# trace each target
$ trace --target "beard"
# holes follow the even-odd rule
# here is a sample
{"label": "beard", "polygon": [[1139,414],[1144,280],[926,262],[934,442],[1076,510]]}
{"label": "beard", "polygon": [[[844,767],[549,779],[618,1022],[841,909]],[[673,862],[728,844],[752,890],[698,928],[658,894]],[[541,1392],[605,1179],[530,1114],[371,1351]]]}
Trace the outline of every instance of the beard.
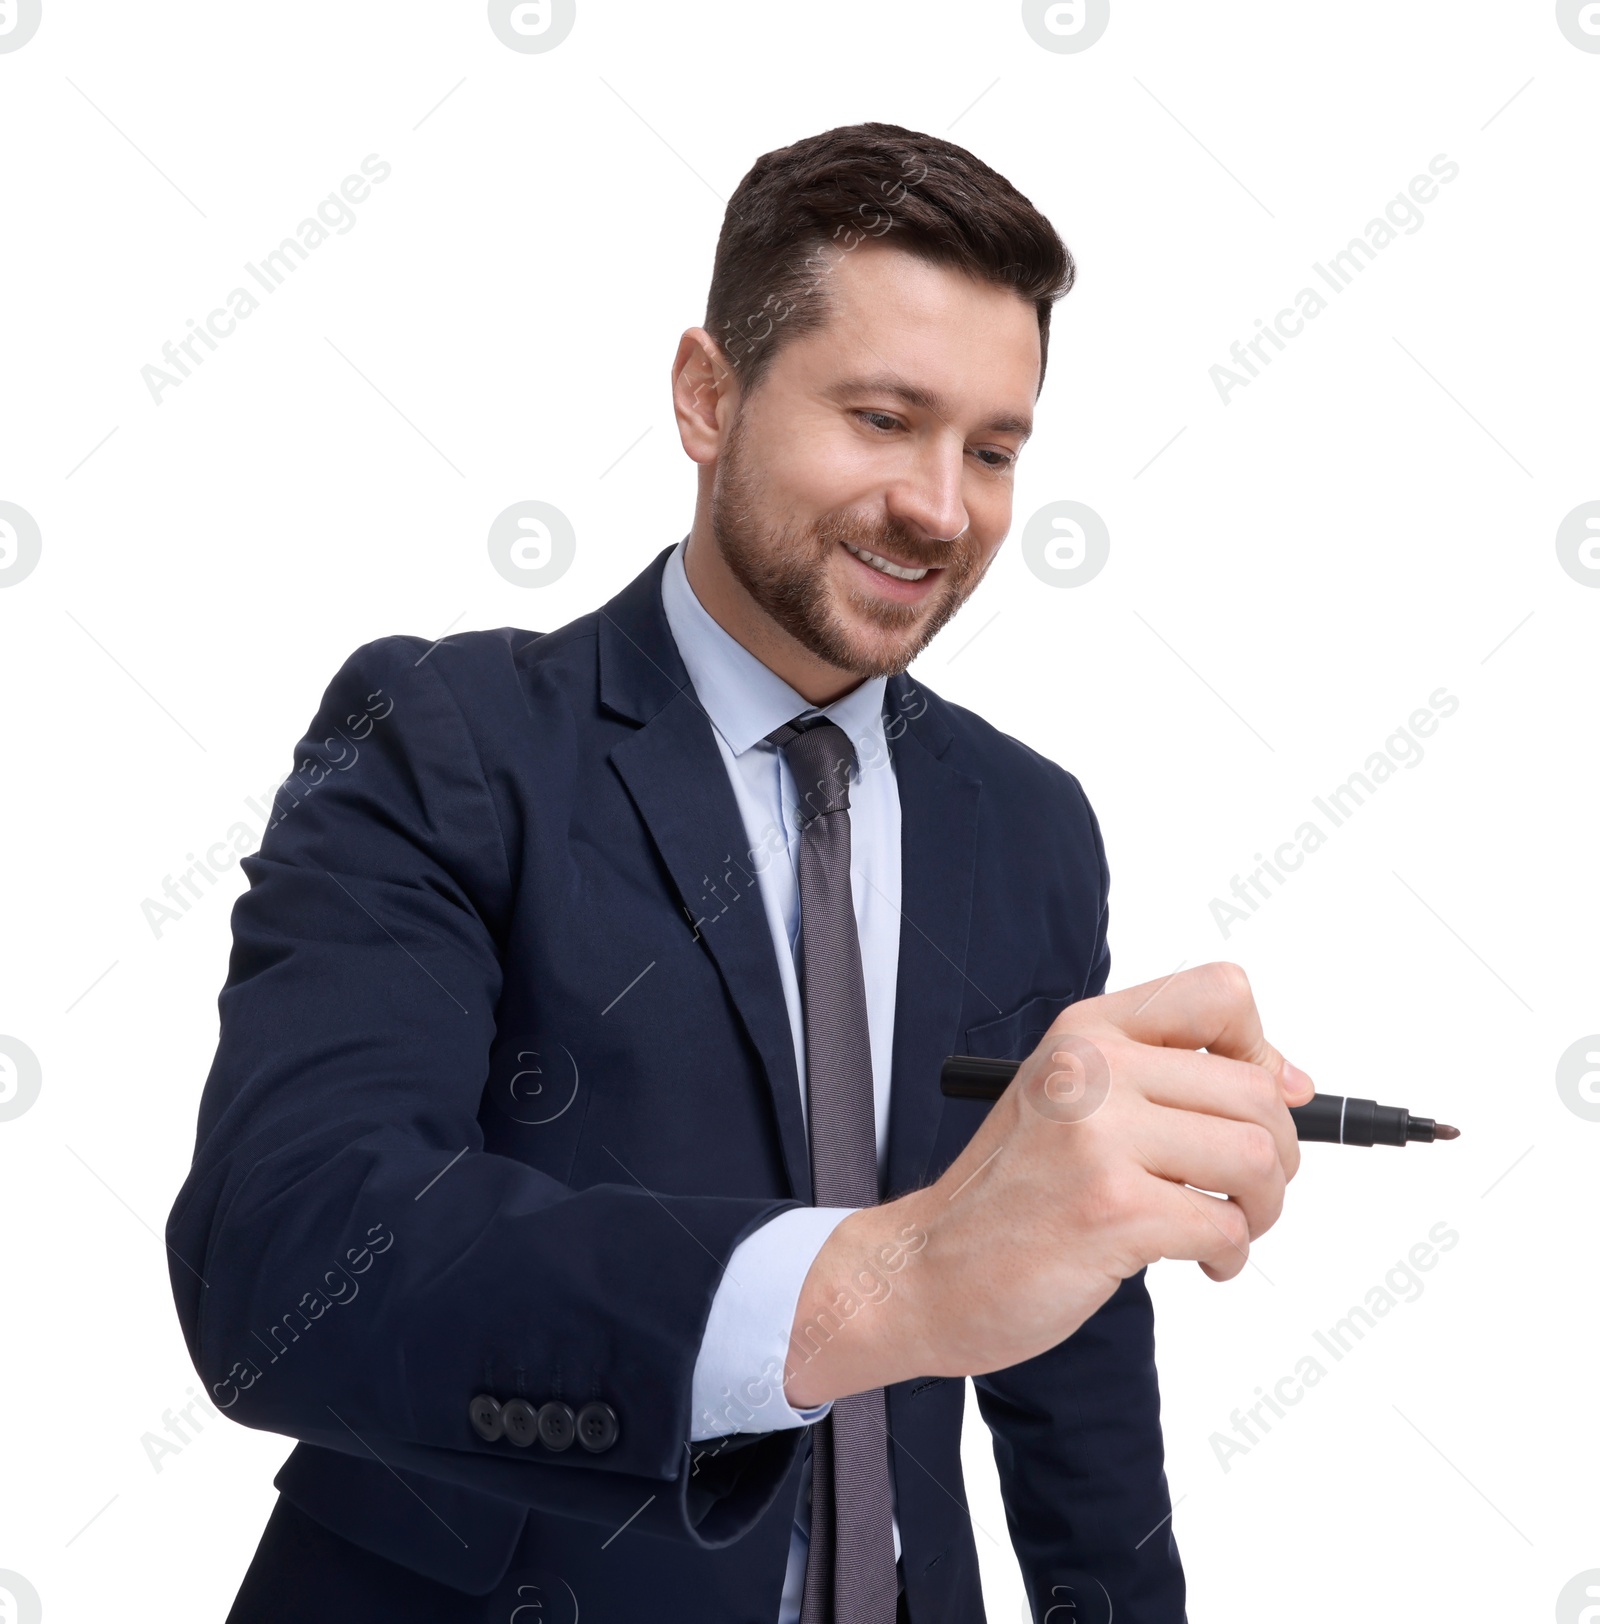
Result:
{"label": "beard", "polygon": [[[760,509],[761,484],[744,453],[743,416],[735,420],[717,467],[710,503],[711,530],[721,557],[737,581],[764,612],[811,654],[840,670],[864,679],[901,673],[950,620],[980,583],[989,564],[968,531],[954,541],[926,542],[896,519],[875,524],[838,510],[807,524],[777,526],[763,519]],[[938,567],[942,573],[934,593],[920,604],[893,603],[854,589],[846,589],[850,606],[882,635],[870,639],[855,631],[834,608],[829,582],[829,558],[846,543],[914,567]]]}

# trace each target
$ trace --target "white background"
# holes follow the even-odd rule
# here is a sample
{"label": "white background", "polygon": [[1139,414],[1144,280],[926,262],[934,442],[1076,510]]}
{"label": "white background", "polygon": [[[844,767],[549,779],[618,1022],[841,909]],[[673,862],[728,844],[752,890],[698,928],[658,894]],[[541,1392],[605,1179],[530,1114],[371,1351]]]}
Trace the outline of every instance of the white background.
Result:
{"label": "white background", "polygon": [[[1105,36],[1080,54],[1042,50],[1010,4],[581,4],[569,39],[544,55],[502,46],[477,5],[46,5],[37,37],[0,61],[0,492],[41,526],[39,567],[0,596],[4,768],[0,1028],[39,1056],[44,1088],[29,1112],[0,1124],[1,1567],[27,1576],[53,1618],[222,1618],[268,1514],[287,1440],[218,1422],[155,1470],[141,1440],[197,1385],[174,1318],[160,1232],[191,1155],[197,1099],[212,1055],[238,867],[157,938],[140,906],[276,786],[332,672],[369,638],[511,624],[545,631],[602,603],[690,524],[694,483],[670,417],[668,370],[680,331],[699,323],[725,198],[760,153],[835,125],[877,118],[962,142],[1047,213],[1079,260],[1080,283],[1057,309],[1037,432],[1019,464],[1014,532],[979,592],[913,672],[1078,773],[1102,821],[1112,872],[1113,987],[1222,957],[1246,966],[1274,1041],[1330,1092],[1374,1096],[1462,1126],[1456,1144],[1357,1151],[1310,1145],[1280,1222],[1224,1287],[1183,1263],[1152,1268],[1170,1480],[1194,1623],[1550,1615],[1563,1585],[1600,1562],[1593,1201],[1600,1132],[1557,1095],[1557,1059],[1600,1025],[1594,934],[1596,592],[1558,566],[1556,526],[1599,493],[1595,180],[1600,60],[1564,39],[1550,4],[1116,4]],[[1225,938],[1210,908],[1443,686],[1460,706],[1296,874]],[[1441,1221],[1460,1241],[1271,1431],[1222,1466],[1212,1436],[1283,1375]],[[557,505],[577,528],[576,562],[548,588],[519,589],[489,567],[489,521],[525,498]],[[1029,514],[1062,498],[1094,507],[1110,528],[1110,561],[1095,580],[1063,590],[1031,574],[1017,544]],[[988,1446],[969,1393],[968,1478],[990,1619],[1027,1617]],[[275,295],[244,275],[373,152],[393,173]],[[1341,295],[1314,274],[1440,154],[1460,173]],[[241,284],[263,305],[157,406],[140,371]],[[1225,405],[1207,372],[1308,285],[1330,306]]]}

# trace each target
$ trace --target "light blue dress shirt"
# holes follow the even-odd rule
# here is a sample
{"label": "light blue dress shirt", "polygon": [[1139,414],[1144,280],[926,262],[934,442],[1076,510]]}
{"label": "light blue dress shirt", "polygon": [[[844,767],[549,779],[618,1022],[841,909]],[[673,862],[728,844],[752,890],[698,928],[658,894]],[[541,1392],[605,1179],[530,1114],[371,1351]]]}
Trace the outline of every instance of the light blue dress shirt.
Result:
{"label": "light blue dress shirt", "polygon": [[[886,678],[870,678],[829,706],[814,707],[721,627],[696,597],[684,571],[682,541],[668,557],[661,584],[665,615],[699,702],[710,721],[740,811],[749,846],[746,864],[754,873],[774,945],[794,1046],[803,1120],[807,1113],[804,1027],[796,951],[800,932],[797,796],[787,759],[765,736],[800,714],[825,714],[849,735],[858,756],[850,791],[852,893],[861,948],[871,1052],[880,1189],[885,1170],[901,904],[900,801],[882,713]],[[806,1410],[793,1409],[782,1392],[793,1318],[806,1274],[830,1232],[853,1208],[803,1207],[782,1212],[743,1240],[732,1252],[713,1301],[693,1374],[693,1440],[803,1425],[827,1415],[832,1402]],[[798,1620],[809,1530],[809,1498],[802,1493],[795,1520],[778,1624]],[[901,1547],[897,1517],[892,1527],[897,1561]],[[747,893],[727,905],[749,905]]]}

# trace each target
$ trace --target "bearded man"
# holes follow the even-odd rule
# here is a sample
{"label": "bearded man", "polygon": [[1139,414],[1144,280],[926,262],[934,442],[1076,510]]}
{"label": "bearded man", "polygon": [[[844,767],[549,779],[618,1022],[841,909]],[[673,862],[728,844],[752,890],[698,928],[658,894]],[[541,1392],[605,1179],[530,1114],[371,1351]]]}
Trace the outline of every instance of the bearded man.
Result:
{"label": "bearded man", "polygon": [[[213,1400],[237,1422],[298,1438],[232,1620],[598,1620],[602,1624],[970,1624],[984,1613],[959,1451],[967,1378],[993,1439],[1010,1532],[1036,1619],[1182,1624],[1185,1593],[1164,1469],[1147,1265],[1166,1256],[1230,1279],[1277,1215],[1299,1154],[1289,1110],[1313,1089],[1266,1041],[1243,972],[1220,964],[1108,994],[1108,871],[1098,821],[1074,775],[906,674],[984,578],[1011,526],[1014,476],[1044,378],[1052,304],[1072,286],[1073,260],[1051,225],[1006,179],[954,144],[883,123],[833,129],[759,158],[728,203],[704,323],[682,334],[672,370],[673,411],[698,483],[692,526],[604,605],[556,630],[385,637],[356,650],[326,688],[233,914],[234,943],[192,1169],[167,1227],[180,1320]],[[995,1105],[941,1095],[940,1062],[952,1051],[1026,1063]]]}

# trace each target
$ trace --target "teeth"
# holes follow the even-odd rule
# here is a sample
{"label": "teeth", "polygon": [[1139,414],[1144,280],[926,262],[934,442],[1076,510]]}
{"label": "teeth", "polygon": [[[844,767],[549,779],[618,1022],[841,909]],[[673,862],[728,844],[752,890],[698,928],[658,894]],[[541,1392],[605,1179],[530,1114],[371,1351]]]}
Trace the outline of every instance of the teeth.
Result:
{"label": "teeth", "polygon": [[848,551],[874,568],[895,578],[910,581],[918,581],[928,573],[928,568],[910,569],[900,566],[871,553],[853,546],[848,543],[844,543]]}

